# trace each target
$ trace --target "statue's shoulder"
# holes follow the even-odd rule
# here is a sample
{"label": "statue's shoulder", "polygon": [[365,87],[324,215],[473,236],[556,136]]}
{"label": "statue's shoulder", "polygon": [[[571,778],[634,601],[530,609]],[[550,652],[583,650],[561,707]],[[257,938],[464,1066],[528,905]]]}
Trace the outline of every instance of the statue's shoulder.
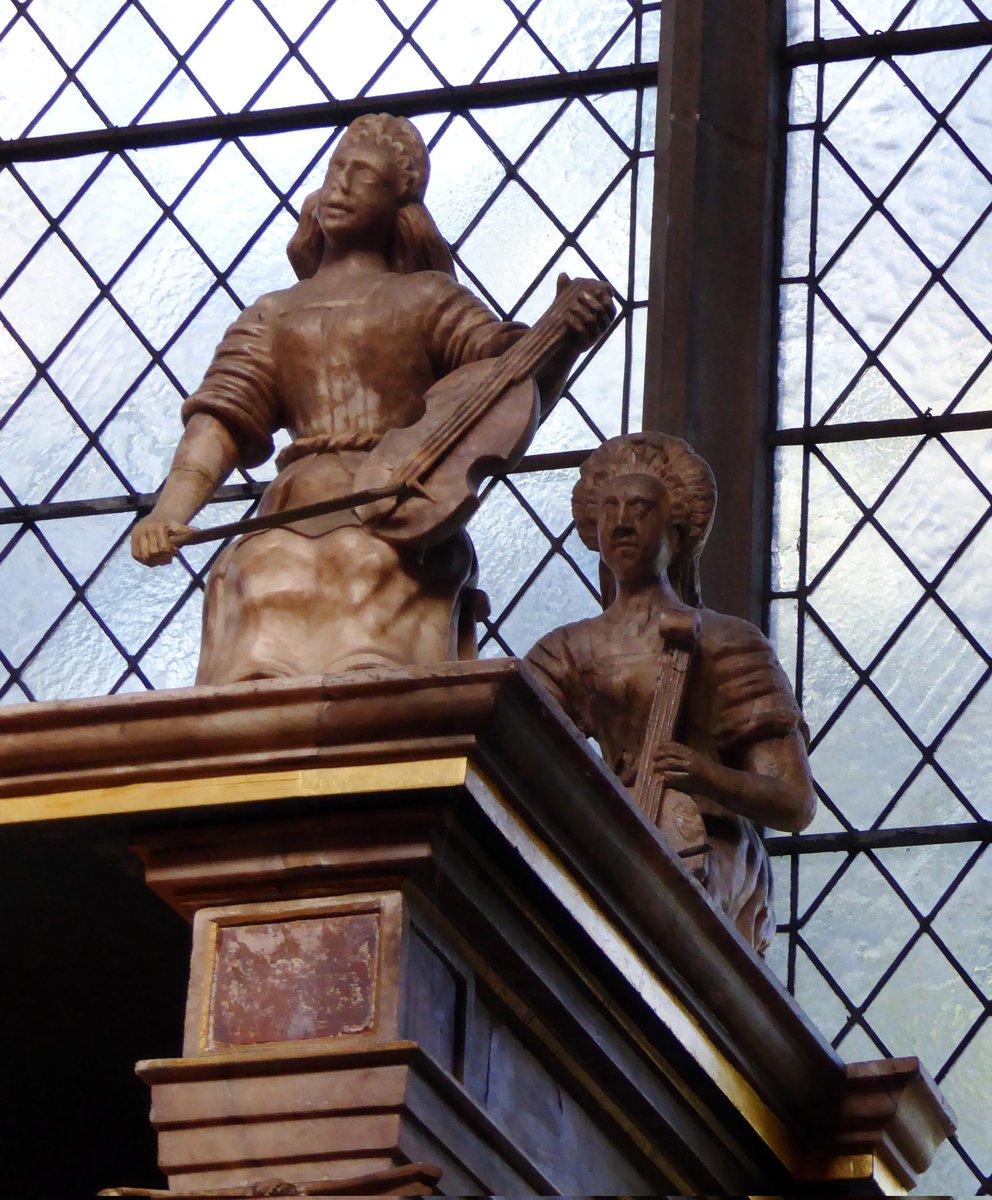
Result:
{"label": "statue's shoulder", "polygon": [[536,644],[534,649],[558,658],[583,659],[594,657],[596,644],[603,639],[604,630],[602,613],[591,618],[587,618],[558,627],[542,637]]}
{"label": "statue's shoulder", "polygon": [[405,306],[420,306],[433,307],[466,299],[474,304],[481,304],[471,291],[446,272],[433,270],[423,270],[404,274],[396,273],[389,275],[383,286],[391,296],[398,297]]}
{"label": "statue's shoulder", "polygon": [[704,651],[713,654],[751,651],[763,651],[771,649],[770,644],[764,634],[754,625],[745,619],[704,608],[700,610],[701,645]]}
{"label": "statue's shoulder", "polygon": [[298,282],[287,287],[263,294],[243,310],[238,319],[238,323],[250,323],[256,321],[267,321],[273,319],[296,301],[300,294],[302,284]]}

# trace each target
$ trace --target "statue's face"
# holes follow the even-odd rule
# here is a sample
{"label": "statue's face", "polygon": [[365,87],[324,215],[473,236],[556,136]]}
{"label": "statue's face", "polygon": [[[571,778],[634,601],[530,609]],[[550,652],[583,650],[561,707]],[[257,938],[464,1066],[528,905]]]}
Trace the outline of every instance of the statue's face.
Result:
{"label": "statue's face", "polygon": [[357,140],[349,142],[347,137],[332,156],[317,205],[317,219],[324,236],[333,241],[366,240],[370,234],[387,237],[394,226],[399,204],[395,165],[387,148]]}
{"label": "statue's face", "polygon": [[601,488],[599,498],[598,537],[601,557],[618,582],[645,582],[658,577],[666,570],[674,550],[675,532],[673,528],[667,494],[662,484],[651,475],[633,474],[608,480]]}

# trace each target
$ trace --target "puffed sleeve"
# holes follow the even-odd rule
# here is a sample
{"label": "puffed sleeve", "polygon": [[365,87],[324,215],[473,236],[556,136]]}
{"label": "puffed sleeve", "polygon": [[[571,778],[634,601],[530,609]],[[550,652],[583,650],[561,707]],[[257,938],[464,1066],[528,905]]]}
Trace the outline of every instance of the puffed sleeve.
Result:
{"label": "puffed sleeve", "polygon": [[182,418],[185,424],[194,413],[206,412],[223,423],[238,442],[242,466],[255,466],[265,461],[273,451],[272,433],[280,424],[274,389],[274,366],[272,342],[272,326],[266,306],[263,301],[245,310],[228,329],[217,348],[201,385],[185,402],[182,408]]}
{"label": "puffed sleeve", "polygon": [[768,641],[758,629],[746,622],[734,620],[709,653],[714,695],[712,736],[719,749],[725,752],[737,750],[751,744],[798,730],[808,740],[808,731],[791,686]]}
{"label": "puffed sleeve", "polygon": [[440,377],[467,363],[499,356],[519,339],[528,327],[518,322],[503,322],[479,299],[448,276],[434,272],[424,273],[423,283],[430,293],[423,315],[423,330],[429,354],[436,376]]}

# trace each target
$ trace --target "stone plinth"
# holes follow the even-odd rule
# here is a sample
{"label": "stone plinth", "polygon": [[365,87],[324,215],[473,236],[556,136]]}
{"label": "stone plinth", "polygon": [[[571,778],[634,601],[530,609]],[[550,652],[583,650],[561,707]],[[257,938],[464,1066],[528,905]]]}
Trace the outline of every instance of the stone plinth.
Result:
{"label": "stone plinth", "polygon": [[517,663],[511,662],[172,692],[0,712],[0,822],[88,821],[129,830],[153,890],[195,923],[183,1056],[141,1064],[171,1192],[237,1194],[272,1178],[317,1195],[433,1187],[444,1194],[890,1194],[909,1188],[952,1128],[952,1119],[915,1059],[844,1066],[748,946],[744,945],[567,720]]}

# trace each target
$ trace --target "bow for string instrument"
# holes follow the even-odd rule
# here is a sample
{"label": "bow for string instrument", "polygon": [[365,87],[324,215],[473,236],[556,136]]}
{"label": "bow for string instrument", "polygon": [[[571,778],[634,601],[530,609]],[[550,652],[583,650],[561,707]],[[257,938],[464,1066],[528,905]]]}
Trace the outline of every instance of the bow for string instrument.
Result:
{"label": "bow for string instrument", "polygon": [[683,705],[689,668],[700,633],[699,612],[694,612],[678,625],[667,621],[661,633],[662,644],[655,688],[640,756],[633,793],[636,802],[693,874],[702,877],[705,873],[707,847],[705,827],[697,805],[691,797],[669,786],[666,776],[655,769],[654,760],[660,745],[674,739]]}
{"label": "bow for string instrument", "polygon": [[463,525],[479,506],[478,489],[486,475],[504,473],[516,465],[537,429],[540,399],[534,377],[571,336],[569,313],[584,296],[592,295],[604,302],[612,301],[612,287],[603,281],[590,279],[569,280],[562,275],[557,296],[548,311],[501,357],[463,365],[439,381],[425,394],[425,415],[412,425],[387,432],[355,475],[355,491],[291,510],[254,517],[206,529],[187,528],[172,535],[175,547],[198,544],[294,523],[305,519],[353,510],[386,541],[424,548],[445,539]]}
{"label": "bow for string instrument", "polygon": [[559,280],[559,291],[549,310],[499,358],[466,364],[443,378],[425,394],[425,415],[412,425],[388,431],[356,474],[355,487],[363,491],[394,489],[397,497],[358,507],[358,514],[384,541],[423,548],[438,543],[462,527],[479,506],[478,489],[485,476],[504,473],[515,466],[536,432],[541,404],[534,375],[573,337],[568,314],[589,295],[608,302],[613,291],[603,280]]}

